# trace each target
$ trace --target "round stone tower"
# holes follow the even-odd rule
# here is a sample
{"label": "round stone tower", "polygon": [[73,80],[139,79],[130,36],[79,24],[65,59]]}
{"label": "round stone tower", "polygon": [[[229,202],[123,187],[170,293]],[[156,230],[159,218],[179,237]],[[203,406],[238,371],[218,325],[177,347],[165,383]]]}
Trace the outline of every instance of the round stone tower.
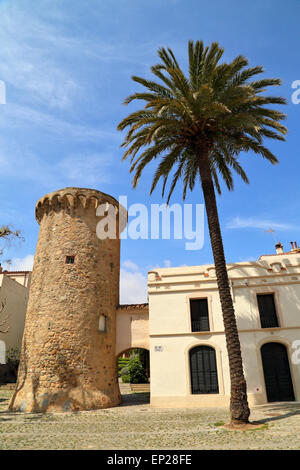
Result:
{"label": "round stone tower", "polygon": [[[120,396],[115,359],[116,309],[119,301],[120,246],[119,231],[119,202],[110,196],[95,190],[76,188],[67,188],[48,194],[38,201],[36,208],[36,218],[40,225],[40,230],[34,262],[18,377],[15,393],[8,408],[15,411],[38,412],[84,410],[112,407],[120,404]],[[99,239],[96,232],[97,224],[108,214],[101,208],[109,206],[115,214],[116,225],[115,238]]]}

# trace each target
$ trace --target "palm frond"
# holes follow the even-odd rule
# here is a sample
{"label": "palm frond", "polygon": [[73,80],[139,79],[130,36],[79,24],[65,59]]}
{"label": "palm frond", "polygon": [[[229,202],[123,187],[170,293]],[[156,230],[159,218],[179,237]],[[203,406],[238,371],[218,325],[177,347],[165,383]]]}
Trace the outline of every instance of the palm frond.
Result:
{"label": "palm frond", "polygon": [[145,89],[128,96],[123,103],[127,105],[136,100],[144,103],[144,107],[130,114],[119,123],[118,129],[127,132],[122,145],[125,149],[123,159],[131,158],[130,172],[134,172],[133,185],[137,186],[144,168],[153,160],[159,159],[150,190],[151,194],[162,180],[162,195],[164,196],[169,178],[173,174],[167,198],[168,202],[178,182],[182,181],[184,199],[188,190],[193,190],[201,169],[201,152],[207,152],[210,164],[210,170],[217,192],[221,193],[220,177],[230,191],[234,188],[233,171],[246,183],[250,182],[238,158],[242,152],[251,152],[261,156],[274,165],[279,159],[265,146],[265,139],[284,141],[288,130],[281,122],[287,116],[273,106],[286,105],[286,98],[264,94],[270,87],[281,85],[279,78],[255,78],[264,72],[262,65],[249,67],[247,58],[240,54],[230,62],[220,62],[225,50],[216,42],[206,47],[202,41],[188,41],[188,75],[184,74],[171,48],[163,48],[158,49],[159,63],[150,68],[155,79],[151,80],[136,76],[131,78]]}

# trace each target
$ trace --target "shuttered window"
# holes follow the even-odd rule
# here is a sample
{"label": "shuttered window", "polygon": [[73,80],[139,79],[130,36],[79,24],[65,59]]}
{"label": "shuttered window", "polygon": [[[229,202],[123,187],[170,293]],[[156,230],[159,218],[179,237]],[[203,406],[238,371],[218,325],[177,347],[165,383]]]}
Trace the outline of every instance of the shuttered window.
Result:
{"label": "shuttered window", "polygon": [[215,351],[213,348],[206,346],[200,346],[193,348],[190,352],[190,362],[191,384],[192,394],[210,394],[219,393],[217,370],[216,357]]}
{"label": "shuttered window", "polygon": [[276,310],[274,298],[274,294],[259,294],[257,296],[259,312],[260,315],[261,327],[264,328],[278,327],[279,325]]}
{"label": "shuttered window", "polygon": [[210,331],[209,319],[208,306],[208,302],[206,298],[201,299],[190,299],[190,303],[191,321],[192,331]]}

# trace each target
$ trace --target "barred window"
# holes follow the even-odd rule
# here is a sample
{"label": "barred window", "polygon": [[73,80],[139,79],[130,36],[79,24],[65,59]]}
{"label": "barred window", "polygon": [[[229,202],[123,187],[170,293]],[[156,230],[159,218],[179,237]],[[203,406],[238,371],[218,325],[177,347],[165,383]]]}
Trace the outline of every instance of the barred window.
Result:
{"label": "barred window", "polygon": [[190,350],[190,362],[191,384],[192,394],[210,394],[219,393],[217,370],[216,355],[215,351],[212,347],[206,346],[198,346]]}
{"label": "barred window", "polygon": [[208,304],[207,297],[202,299],[190,299],[190,303],[191,323],[192,331],[210,331],[209,319]]}

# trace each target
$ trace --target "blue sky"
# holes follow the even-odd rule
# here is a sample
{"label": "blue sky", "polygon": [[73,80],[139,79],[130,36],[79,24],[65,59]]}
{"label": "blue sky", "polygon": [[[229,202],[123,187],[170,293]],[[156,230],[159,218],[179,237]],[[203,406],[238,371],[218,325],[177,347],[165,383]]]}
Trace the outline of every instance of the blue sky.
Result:
{"label": "blue sky", "polygon": [[[118,197],[126,194],[129,203],[160,204],[162,200],[159,189],[150,198],[149,191],[153,166],[146,171],[137,190],[132,189],[128,163],[121,162],[122,151],[120,147],[123,135],[115,129],[121,119],[133,109],[122,104],[123,99],[138,88],[130,77],[134,75],[150,77],[149,67],[157,62],[157,49],[162,46],[171,47],[182,65],[186,65],[187,41],[201,39],[207,44],[217,40],[225,49],[224,60],[231,60],[240,53],[249,59],[250,65],[264,65],[265,76],[282,78],[283,85],[271,91],[287,98],[289,104],[283,108],[288,117],[285,123],[289,130],[286,143],[274,142],[267,143],[281,162],[275,167],[259,157],[249,154],[241,155],[241,161],[250,179],[250,186],[236,179],[234,192],[224,191],[218,202],[227,262],[234,262],[257,259],[260,255],[274,252],[274,237],[263,231],[272,226],[276,231],[275,236],[288,250],[290,241],[299,239],[299,130],[300,106],[292,103],[292,82],[300,79],[299,32],[300,2],[296,0],[283,3],[278,0],[226,1],[174,0],[91,0],[84,2],[77,0],[1,0],[0,5],[0,79],[6,84],[6,104],[0,104],[0,224],[12,224],[23,231],[25,242],[7,249],[5,257],[13,259],[12,268],[30,268],[38,236],[38,226],[34,217],[35,202],[46,193],[68,186],[91,187]],[[122,243],[122,302],[144,301],[146,272],[155,266],[199,265],[213,262],[207,229],[205,227],[205,243],[200,251],[185,251],[185,240],[127,240]],[[200,186],[187,196],[187,203],[204,203]],[[181,202],[181,187],[177,188],[171,203]]]}

